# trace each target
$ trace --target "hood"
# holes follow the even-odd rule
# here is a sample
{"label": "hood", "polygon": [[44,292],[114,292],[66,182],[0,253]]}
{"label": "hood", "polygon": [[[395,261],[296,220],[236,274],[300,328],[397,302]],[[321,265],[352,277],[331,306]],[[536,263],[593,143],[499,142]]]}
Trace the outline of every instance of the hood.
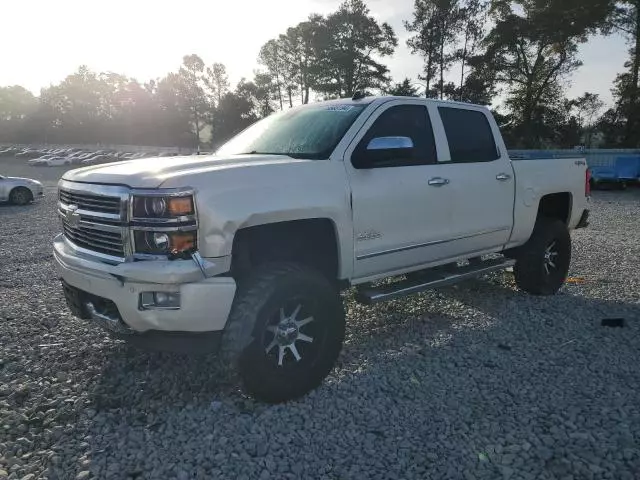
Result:
{"label": "hood", "polygon": [[303,160],[297,160],[287,156],[273,155],[239,155],[226,157],[210,156],[197,156],[169,157],[156,157],[103,164],[70,170],[63,175],[64,180],[87,183],[124,185],[133,188],[157,188],[170,179],[178,177],[188,177],[192,175],[199,175],[220,170],[225,170],[263,165],[307,162]]}
{"label": "hood", "polygon": [[6,179],[12,181],[27,183],[36,184],[40,184],[42,183],[33,179],[21,177],[3,177]]}

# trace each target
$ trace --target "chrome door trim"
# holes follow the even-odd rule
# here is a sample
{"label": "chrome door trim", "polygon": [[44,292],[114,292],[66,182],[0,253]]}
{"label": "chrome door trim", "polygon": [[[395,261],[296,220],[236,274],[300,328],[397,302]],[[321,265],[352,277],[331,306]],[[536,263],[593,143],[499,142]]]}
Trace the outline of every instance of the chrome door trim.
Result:
{"label": "chrome door trim", "polygon": [[429,246],[433,246],[447,243],[459,240],[485,235],[507,231],[511,231],[511,227],[505,227],[501,228],[477,232],[469,235],[460,236],[449,239],[433,241],[386,250],[357,256],[355,260],[363,260],[385,255],[395,253],[416,249]]}

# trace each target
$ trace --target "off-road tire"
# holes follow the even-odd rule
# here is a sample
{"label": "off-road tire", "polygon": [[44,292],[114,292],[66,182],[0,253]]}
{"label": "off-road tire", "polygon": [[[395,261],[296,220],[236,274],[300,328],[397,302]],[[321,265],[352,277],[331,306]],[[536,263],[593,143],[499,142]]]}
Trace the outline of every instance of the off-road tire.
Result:
{"label": "off-road tire", "polygon": [[25,205],[29,203],[33,200],[33,196],[31,192],[28,188],[24,187],[15,187],[10,193],[9,199],[12,204],[17,205]]}
{"label": "off-road tire", "polygon": [[[271,263],[259,267],[238,283],[238,289],[221,343],[220,357],[227,367],[235,368],[246,391],[257,399],[270,403],[279,403],[300,397],[319,386],[332,369],[340,353],[345,333],[345,317],[341,297],[335,286],[321,273],[309,267],[293,263]],[[297,303],[296,298],[308,299],[308,312],[313,312],[314,331],[318,332],[310,346],[302,348],[309,352],[306,359],[304,353],[297,363],[290,357],[286,370],[265,352],[265,340],[274,315],[288,302]]]}
{"label": "off-road tire", "polygon": [[[542,218],[537,221],[532,234],[528,242],[517,250],[514,272],[516,284],[523,291],[536,295],[553,295],[557,293],[566,281],[571,259],[571,237],[566,225],[561,220],[546,218]],[[551,245],[557,254],[554,258],[554,268],[549,265],[545,268],[546,262],[545,258],[547,251]]]}

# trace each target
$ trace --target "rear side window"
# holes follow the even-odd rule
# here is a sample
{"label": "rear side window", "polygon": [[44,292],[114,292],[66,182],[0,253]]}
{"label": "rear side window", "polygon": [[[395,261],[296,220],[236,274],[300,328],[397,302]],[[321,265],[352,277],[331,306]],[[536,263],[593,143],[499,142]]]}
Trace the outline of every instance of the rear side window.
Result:
{"label": "rear side window", "polygon": [[482,112],[478,111],[446,107],[439,107],[438,109],[443,123],[449,146],[452,163],[490,162],[499,158],[498,152],[490,125],[486,117]]}

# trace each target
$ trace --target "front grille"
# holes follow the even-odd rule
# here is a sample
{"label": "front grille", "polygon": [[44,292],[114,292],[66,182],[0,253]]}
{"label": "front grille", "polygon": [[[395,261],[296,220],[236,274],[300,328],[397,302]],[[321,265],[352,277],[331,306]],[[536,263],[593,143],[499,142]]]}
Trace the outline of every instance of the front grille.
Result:
{"label": "front grille", "polygon": [[119,197],[113,197],[103,196],[86,193],[81,193],[74,191],[59,189],[59,198],[62,203],[69,205],[76,205],[81,210],[93,211],[97,212],[113,214],[119,214],[121,207]]}
{"label": "front grille", "polygon": [[110,232],[94,227],[90,227],[82,221],[78,226],[71,226],[69,222],[63,218],[63,228],[65,236],[77,246],[109,255],[120,257],[125,257],[124,244],[121,231],[114,232]]}
{"label": "front grille", "polygon": [[59,189],[59,214],[62,220],[63,232],[68,242],[75,246],[115,262],[122,261],[128,256],[127,241],[127,220],[126,216],[128,193],[123,187],[112,187],[92,185],[72,184],[63,181]]}

